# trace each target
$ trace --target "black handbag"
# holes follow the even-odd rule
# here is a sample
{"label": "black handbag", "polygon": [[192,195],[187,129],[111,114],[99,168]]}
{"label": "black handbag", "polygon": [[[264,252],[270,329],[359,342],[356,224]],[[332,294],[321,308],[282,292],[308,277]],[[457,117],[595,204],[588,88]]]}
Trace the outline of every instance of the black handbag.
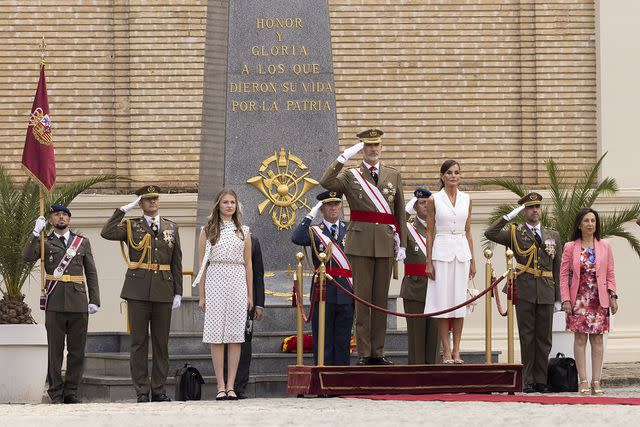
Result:
{"label": "black handbag", "polygon": [[251,342],[253,332],[254,312],[253,310],[247,312],[247,317],[245,325],[245,342]]}
{"label": "black handbag", "polygon": [[188,363],[185,363],[184,367],[177,370],[175,376],[176,380],[174,397],[176,401],[201,400],[201,388],[204,383],[204,381],[199,371]]}
{"label": "black handbag", "polygon": [[557,353],[556,357],[549,359],[548,365],[547,382],[553,392],[578,392],[578,374],[575,360],[573,358],[565,357],[563,353]]}

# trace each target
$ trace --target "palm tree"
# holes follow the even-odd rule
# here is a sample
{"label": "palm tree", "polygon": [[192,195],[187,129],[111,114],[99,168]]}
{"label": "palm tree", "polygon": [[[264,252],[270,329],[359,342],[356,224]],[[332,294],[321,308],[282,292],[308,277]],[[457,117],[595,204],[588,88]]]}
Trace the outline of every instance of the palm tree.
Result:
{"label": "palm tree", "polygon": [[[0,286],[2,297],[0,301],[0,324],[16,324],[33,323],[31,310],[25,302],[22,287],[34,268],[36,263],[27,263],[22,260],[22,251],[33,229],[34,223],[39,214],[39,186],[30,179],[20,186],[15,184],[0,164],[0,275],[4,286]],[[116,175],[101,175],[84,179],[71,183],[55,187],[51,193],[45,195],[45,206],[57,203],[67,205],[83,191],[99,183],[123,178]]]}
{"label": "palm tree", "polygon": [[[615,178],[606,177],[598,184],[597,179],[606,152],[592,165],[584,171],[583,177],[574,183],[569,183],[561,176],[557,163],[552,159],[546,160],[545,165],[550,181],[552,208],[543,210],[541,222],[544,227],[555,229],[560,235],[562,245],[571,239],[573,222],[579,210],[583,207],[591,207],[596,201],[599,196],[613,196],[619,191]],[[635,236],[624,229],[624,223],[631,221],[635,221],[640,213],[640,202],[625,209],[617,209],[611,214],[600,214],[602,237],[616,236],[625,239],[640,258],[640,242]],[[481,185],[492,186],[497,186],[515,193],[519,198],[529,193],[526,188],[513,180],[505,179],[490,179],[481,181]],[[495,208],[488,220],[489,225],[500,217],[510,212],[517,205],[507,204],[502,204]],[[515,221],[523,222],[520,215]]]}

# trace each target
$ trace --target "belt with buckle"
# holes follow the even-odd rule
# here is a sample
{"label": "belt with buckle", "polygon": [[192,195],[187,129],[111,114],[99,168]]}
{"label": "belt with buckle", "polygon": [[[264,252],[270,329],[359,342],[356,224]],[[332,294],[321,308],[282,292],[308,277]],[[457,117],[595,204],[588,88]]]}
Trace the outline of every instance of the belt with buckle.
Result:
{"label": "belt with buckle", "polygon": [[526,272],[533,275],[534,277],[538,277],[553,278],[553,274],[551,271],[547,271],[540,269],[536,269],[529,267],[525,267],[524,265],[517,263],[516,268],[520,271],[517,273],[521,274]]}
{"label": "belt with buckle", "polygon": [[58,277],[55,276],[51,274],[46,274],[45,276],[46,280],[64,282],[68,282],[82,284],[84,283],[84,276],[63,275]]}
{"label": "belt with buckle", "polygon": [[144,269],[154,271],[170,271],[171,267],[170,265],[165,264],[161,264],[151,263],[153,264],[145,263],[141,263],[134,269]]}

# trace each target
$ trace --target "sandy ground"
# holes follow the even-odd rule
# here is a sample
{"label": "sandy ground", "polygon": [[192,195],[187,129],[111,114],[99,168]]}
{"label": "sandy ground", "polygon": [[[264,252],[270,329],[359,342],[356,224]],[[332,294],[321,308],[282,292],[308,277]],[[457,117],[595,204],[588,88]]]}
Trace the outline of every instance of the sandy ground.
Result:
{"label": "sandy ground", "polygon": [[[565,426],[582,424],[589,420],[596,425],[636,425],[640,419],[640,407],[624,405],[544,405],[524,403],[473,403],[387,401],[335,398],[328,399],[308,398],[303,399],[289,398],[260,398],[233,402],[229,401],[218,402],[214,401],[158,403],[139,404],[135,403],[96,403],[76,405],[0,405],[0,425],[5,426],[123,426],[281,426],[285,425],[310,426],[357,426],[361,425],[376,426],[432,425],[445,426],[474,426],[483,424],[487,426]],[[607,395],[613,397],[640,397],[640,387],[608,389]]]}

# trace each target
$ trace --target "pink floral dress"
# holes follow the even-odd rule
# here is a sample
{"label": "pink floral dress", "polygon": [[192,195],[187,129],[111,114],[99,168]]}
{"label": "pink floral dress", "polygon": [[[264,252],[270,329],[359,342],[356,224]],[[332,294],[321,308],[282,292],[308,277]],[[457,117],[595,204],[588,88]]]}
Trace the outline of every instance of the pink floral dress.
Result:
{"label": "pink floral dress", "polygon": [[589,334],[602,334],[609,331],[609,310],[600,306],[596,277],[595,258],[595,254],[592,248],[583,248],[580,257],[580,271],[579,286],[575,302],[573,306],[572,315],[568,315],[566,319],[567,329],[573,332]]}

